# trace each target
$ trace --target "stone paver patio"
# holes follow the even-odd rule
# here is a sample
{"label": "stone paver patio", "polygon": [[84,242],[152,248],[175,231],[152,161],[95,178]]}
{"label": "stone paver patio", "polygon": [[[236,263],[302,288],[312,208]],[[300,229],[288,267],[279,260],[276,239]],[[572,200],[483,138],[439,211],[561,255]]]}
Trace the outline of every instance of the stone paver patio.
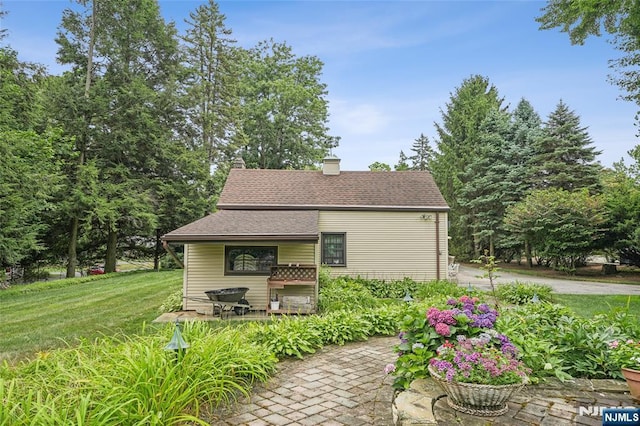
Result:
{"label": "stone paver patio", "polygon": [[[394,377],[383,374],[384,366],[397,358],[392,348],[397,342],[397,337],[374,337],[367,341],[327,347],[301,360],[285,360],[279,363],[279,372],[267,383],[256,387],[250,397],[241,399],[233,406],[209,420],[213,425],[228,426],[256,426],[275,425],[279,426],[318,425],[332,426],[441,425],[523,425],[527,426],[602,425],[602,417],[596,412],[599,407],[638,407],[640,403],[631,399],[624,380],[576,380],[564,383],[554,380],[538,385],[530,385],[510,400],[508,413],[498,417],[476,417],[454,411],[446,402],[446,397],[433,381],[427,379],[414,382],[412,389],[395,396],[391,384]],[[404,406],[399,412],[396,407],[400,401]]]}

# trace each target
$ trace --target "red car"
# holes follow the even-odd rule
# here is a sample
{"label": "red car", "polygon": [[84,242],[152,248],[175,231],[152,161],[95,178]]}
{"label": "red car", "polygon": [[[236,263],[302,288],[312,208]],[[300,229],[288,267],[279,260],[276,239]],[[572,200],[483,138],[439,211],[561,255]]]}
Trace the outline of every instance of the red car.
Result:
{"label": "red car", "polygon": [[97,275],[104,274],[105,272],[104,266],[100,265],[93,265],[93,266],[89,268],[88,274],[91,275]]}

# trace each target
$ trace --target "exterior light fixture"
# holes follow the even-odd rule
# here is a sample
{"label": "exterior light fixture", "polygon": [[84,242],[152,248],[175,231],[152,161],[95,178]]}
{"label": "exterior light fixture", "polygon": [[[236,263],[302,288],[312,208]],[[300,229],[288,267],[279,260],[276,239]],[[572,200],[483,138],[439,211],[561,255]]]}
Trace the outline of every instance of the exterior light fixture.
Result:
{"label": "exterior light fixture", "polygon": [[414,299],[412,297],[408,291],[407,291],[403,299],[404,302],[409,303],[413,302]]}
{"label": "exterior light fixture", "polygon": [[533,304],[534,303],[539,303],[540,301],[539,297],[538,297],[537,293],[534,293],[534,294],[531,300]]}
{"label": "exterior light fixture", "polygon": [[169,351],[174,351],[177,361],[183,356],[187,349],[190,345],[186,342],[182,336],[180,323],[176,319],[175,325],[174,332],[172,337],[170,341],[164,348],[164,350]]}
{"label": "exterior light fixture", "polygon": [[473,292],[473,288],[471,284],[470,283],[469,281],[467,288],[467,291],[470,295]]}

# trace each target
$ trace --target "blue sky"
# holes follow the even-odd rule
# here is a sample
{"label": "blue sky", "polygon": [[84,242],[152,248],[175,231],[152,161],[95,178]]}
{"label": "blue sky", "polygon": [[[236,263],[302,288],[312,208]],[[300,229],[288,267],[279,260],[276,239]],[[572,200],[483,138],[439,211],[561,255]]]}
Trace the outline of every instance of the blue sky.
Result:
{"label": "blue sky", "polygon": [[[330,134],[341,137],[341,144],[333,153],[342,159],[343,170],[366,170],[369,164],[378,161],[394,165],[401,149],[409,156],[412,143],[423,133],[433,141],[436,135],[434,122],[441,123],[441,113],[453,92],[472,74],[487,76],[512,109],[524,96],[545,120],[561,99],[580,116],[582,125],[587,127],[596,147],[604,152],[597,158],[607,167],[624,157],[629,164],[626,152],[637,144],[635,121],[636,105],[619,99],[621,92],[608,82],[608,60],[621,55],[604,38],[590,38],[584,46],[571,46],[567,35],[556,30],[540,31],[535,19],[546,2],[540,1],[220,1],[220,9],[240,46],[249,47],[268,38],[291,45],[296,55],[317,55],[325,64],[321,80],[327,84],[330,113]],[[62,70],[55,62],[57,48],[54,39],[63,9],[73,4],[67,0],[2,0],[2,7],[10,13],[0,24],[10,34],[5,42],[18,51],[22,59],[47,65],[53,74]],[[203,2],[187,0],[159,1],[163,15],[181,28],[185,18]]]}

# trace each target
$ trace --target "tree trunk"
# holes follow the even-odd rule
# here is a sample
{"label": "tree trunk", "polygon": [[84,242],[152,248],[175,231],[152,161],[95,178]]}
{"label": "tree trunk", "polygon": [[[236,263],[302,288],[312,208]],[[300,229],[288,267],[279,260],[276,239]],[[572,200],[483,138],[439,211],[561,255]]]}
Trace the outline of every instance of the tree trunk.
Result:
{"label": "tree trunk", "polygon": [[531,249],[528,241],[526,239],[525,242],[525,254],[529,268],[533,268],[533,264],[532,260]]}
{"label": "tree trunk", "polygon": [[105,263],[105,273],[116,272],[116,259],[117,237],[118,239],[117,231],[109,227],[109,232],[107,238],[107,243]]}
{"label": "tree trunk", "polygon": [[[77,243],[79,224],[79,219],[76,213],[72,220],[70,232],[70,240],[68,246],[68,261],[66,275],[67,278],[75,277],[77,262]],[[95,0],[92,4],[91,24],[89,40],[84,96],[88,101],[90,94],[91,79],[93,64],[93,56],[95,40],[95,29],[96,7]],[[79,150],[80,154],[78,158],[78,170],[84,165],[87,142],[86,137],[82,137],[82,145]],[[87,119],[87,126],[89,124]]]}
{"label": "tree trunk", "polygon": [[77,237],[78,235],[79,221],[77,216],[72,219],[71,223],[70,232],[70,238],[68,246],[68,260],[66,272],[66,278],[71,278],[75,277],[76,270],[77,264]]}
{"label": "tree trunk", "polygon": [[156,241],[154,255],[154,270],[159,271],[160,267],[159,262],[160,256],[162,249],[161,241],[160,236],[161,238],[161,233],[160,229],[156,229]]}
{"label": "tree trunk", "polygon": [[489,239],[489,255],[491,256],[495,256],[495,252],[493,236],[490,236]]}

